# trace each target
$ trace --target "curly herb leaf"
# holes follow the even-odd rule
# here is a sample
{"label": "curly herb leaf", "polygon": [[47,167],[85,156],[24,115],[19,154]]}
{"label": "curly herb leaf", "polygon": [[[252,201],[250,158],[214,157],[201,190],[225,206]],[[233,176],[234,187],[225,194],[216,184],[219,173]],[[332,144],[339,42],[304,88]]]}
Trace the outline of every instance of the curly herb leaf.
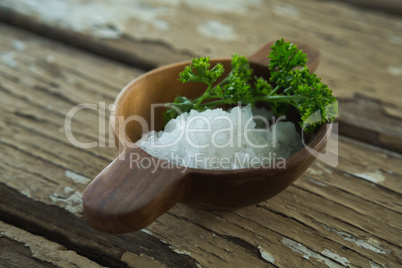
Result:
{"label": "curly herb leaf", "polygon": [[211,70],[210,68],[209,57],[205,58],[201,57],[192,59],[191,65],[185,67],[184,71],[181,71],[179,81],[184,82],[182,83],[189,82],[201,82],[209,85],[216,81],[224,72],[223,66],[220,64],[215,65]]}
{"label": "curly herb leaf", "polygon": [[300,124],[306,133],[313,131],[320,124],[333,121],[338,113],[337,101],[328,86],[322,83],[320,78],[310,72],[306,65],[307,59],[306,55],[293,44],[282,39],[275,42],[271,47],[272,51],[269,53],[270,63],[268,67],[270,71],[270,82],[275,85],[274,89],[269,82],[262,78],[252,76],[253,71],[250,67],[248,60],[243,56],[236,54],[232,55],[232,70],[221,82],[214,86],[212,85],[223,75],[224,69],[220,63],[211,68],[209,58],[195,58],[190,65],[185,67],[184,71],[180,73],[179,82],[201,82],[209,86],[203,95],[193,100],[180,96],[172,103],[166,105],[171,107],[165,112],[164,117],[166,122],[176,117],[180,112],[187,112],[193,109],[201,111],[224,104],[254,104],[259,101],[264,101],[268,103],[276,115],[289,105],[294,106],[300,112],[301,118]]}

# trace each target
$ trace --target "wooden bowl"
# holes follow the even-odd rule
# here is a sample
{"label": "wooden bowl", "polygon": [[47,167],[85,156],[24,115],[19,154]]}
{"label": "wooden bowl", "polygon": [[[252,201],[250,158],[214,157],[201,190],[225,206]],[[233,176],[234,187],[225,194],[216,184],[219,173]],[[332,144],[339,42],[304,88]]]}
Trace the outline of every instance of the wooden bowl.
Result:
{"label": "wooden bowl", "polygon": [[[113,233],[122,233],[140,230],[148,225],[178,202],[184,203],[193,207],[216,210],[227,209],[234,209],[251,205],[267,200],[284,190],[298,178],[315,161],[315,156],[308,152],[305,148],[286,159],[286,169],[264,167],[230,170],[211,170],[187,168],[165,163],[167,168],[161,168],[161,160],[155,158],[133,144],[146,132],[153,129],[158,130],[163,128],[162,109],[151,109],[152,104],[171,102],[178,95],[195,98],[205,90],[204,84],[196,83],[183,84],[177,80],[179,74],[189,62],[183,62],[162,67],[149,72],[134,80],[123,89],[116,99],[116,109],[111,124],[115,131],[115,140],[121,154],[92,181],[83,194],[84,213],[87,220],[93,227],[101,231]],[[267,66],[268,62],[266,57],[270,50],[270,42],[248,58],[255,74],[267,77]],[[332,128],[332,124],[325,124],[320,127],[309,140],[308,146],[319,153],[323,150]],[[315,70],[319,60],[319,52],[312,47],[298,43],[299,48],[308,54],[309,60],[308,64],[311,70]],[[231,58],[211,59],[211,65],[219,62],[223,64],[226,71],[230,70]],[[143,126],[150,125],[154,117],[153,126],[148,130]],[[125,126],[123,122],[130,117],[132,121]],[[145,164],[150,166],[144,169]]]}

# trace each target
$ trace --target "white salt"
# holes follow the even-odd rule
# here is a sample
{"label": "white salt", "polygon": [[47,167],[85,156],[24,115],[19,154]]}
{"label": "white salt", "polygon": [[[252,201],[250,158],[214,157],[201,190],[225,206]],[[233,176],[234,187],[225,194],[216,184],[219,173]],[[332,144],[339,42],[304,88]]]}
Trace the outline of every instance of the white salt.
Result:
{"label": "white salt", "polygon": [[253,108],[249,105],[243,108],[236,107],[227,112],[221,109],[214,109],[201,112],[192,110],[188,113],[184,113],[167,123],[164,130],[157,132],[153,131],[143,136],[136,144],[153,156],[180,166],[207,169],[234,169],[256,167],[263,165],[269,165],[273,163],[279,163],[302,148],[302,143],[293,123],[284,121],[280,118],[275,121],[272,112],[265,109]]}

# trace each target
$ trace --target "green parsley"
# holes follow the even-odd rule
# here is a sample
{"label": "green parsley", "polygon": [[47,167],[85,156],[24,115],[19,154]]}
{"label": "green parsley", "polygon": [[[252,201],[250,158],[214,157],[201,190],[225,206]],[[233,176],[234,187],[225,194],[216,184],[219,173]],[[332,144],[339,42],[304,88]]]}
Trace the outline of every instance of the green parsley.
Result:
{"label": "green parsley", "polygon": [[192,109],[200,111],[213,108],[225,104],[254,105],[258,102],[267,102],[273,111],[277,115],[289,108],[289,105],[294,107],[299,111],[301,119],[299,123],[306,133],[313,131],[316,127],[324,123],[333,121],[338,114],[338,106],[337,101],[328,86],[322,83],[320,78],[310,71],[306,65],[307,59],[306,55],[293,44],[282,39],[275,42],[271,47],[272,51],[268,55],[270,62],[268,68],[270,72],[269,82],[261,77],[255,77],[247,59],[237,54],[233,55],[231,63],[232,69],[228,76],[216,85],[213,84],[222,76],[224,69],[220,62],[211,68],[209,58],[194,58],[191,64],[180,73],[179,80],[184,83],[189,82],[201,82],[208,86],[205,92],[199,97],[192,100],[182,96],[177,96],[173,103],[165,104],[169,107],[163,115],[166,122],[178,116],[180,112],[188,112]]}

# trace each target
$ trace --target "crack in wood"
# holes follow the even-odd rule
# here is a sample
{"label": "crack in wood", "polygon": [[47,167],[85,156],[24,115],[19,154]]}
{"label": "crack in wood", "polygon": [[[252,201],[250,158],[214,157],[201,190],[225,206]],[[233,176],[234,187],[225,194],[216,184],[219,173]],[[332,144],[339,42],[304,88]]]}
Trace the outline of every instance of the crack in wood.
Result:
{"label": "crack in wood", "polygon": [[310,226],[296,218],[285,214],[281,212],[273,210],[273,209],[263,204],[258,204],[257,206],[261,208],[271,212],[284,218],[287,218],[292,220],[307,228],[311,231],[316,231],[316,229],[311,226]]}
{"label": "crack in wood", "polygon": [[378,11],[380,10],[388,13],[394,15],[401,16],[402,14],[402,5],[400,1],[396,0],[384,0],[380,1],[372,0],[339,0],[348,3],[357,7],[369,9],[374,11]]}
{"label": "crack in wood", "polygon": [[[349,210],[352,210],[353,212],[358,214],[364,217],[366,217],[368,216],[358,211],[353,208],[347,206],[341,203],[333,201],[334,200],[326,199],[328,201],[340,206]],[[318,197],[320,197],[325,198],[325,197],[321,195],[306,188],[302,187],[298,185],[292,185],[296,188],[309,193]],[[341,190],[339,191],[344,192],[350,195],[351,194],[345,191]],[[364,199],[360,197],[356,197],[363,200],[365,200]],[[372,204],[378,205],[380,205],[376,203],[374,203]],[[395,227],[393,227],[397,229],[399,228]],[[355,197],[354,194],[353,196]]]}
{"label": "crack in wood", "polygon": [[[275,230],[268,228],[267,227],[260,224],[256,222],[253,223],[258,225],[260,225],[259,226],[267,229],[274,233],[275,233],[281,236],[283,240],[284,239],[288,239],[294,241],[288,237],[287,237],[283,234],[278,232]],[[323,239],[327,239],[331,241],[336,242],[322,235],[319,236]],[[291,219],[296,221],[300,223],[300,221],[295,219],[292,217],[284,216],[287,218],[291,218]],[[308,249],[312,252],[316,252],[315,253],[320,255],[320,253],[312,249]],[[304,226],[308,226],[309,228],[313,228],[312,227],[307,225],[304,223],[301,224]],[[278,214],[276,212],[269,210],[275,214]],[[279,214],[279,215],[283,216],[280,213]],[[312,263],[309,265],[313,265]],[[333,260],[330,258],[329,258],[329,259]],[[334,259],[333,261],[335,261]]]}
{"label": "crack in wood", "polygon": [[68,168],[64,166],[51,161],[40,156],[36,155],[31,152],[27,150],[24,150],[12,144],[7,143],[0,139],[0,143],[16,150],[23,153],[24,154],[33,157],[31,158],[35,158],[43,162],[44,163],[50,164],[64,171]]}
{"label": "crack in wood", "polygon": [[[44,176],[41,174],[40,173],[27,170],[26,171],[27,173],[33,175],[37,176],[50,183],[55,185],[59,185],[59,183],[49,178]],[[19,169],[21,167],[17,165],[12,165],[9,163],[4,163],[3,161],[3,165],[5,165],[11,167],[15,169]],[[1,140],[0,139],[0,144],[2,144],[9,147],[14,149],[14,148],[8,145],[1,142]]]}
{"label": "crack in wood", "polygon": [[37,122],[45,122],[45,120],[33,114],[26,113],[21,111],[15,111],[14,114],[18,116],[26,119],[33,120]]}
{"label": "crack in wood", "polygon": [[[293,239],[292,238],[285,235],[285,234],[281,233],[274,229],[268,227],[259,223],[260,222],[253,221],[253,223],[261,227],[279,235],[284,238],[291,239]],[[316,234],[320,237],[318,240],[322,239],[330,241],[339,244],[339,241],[334,240],[334,238],[329,236],[324,233],[320,232],[316,232]],[[352,225],[351,224],[340,219],[338,219],[330,215],[326,214],[327,216],[332,217],[337,220],[350,227],[358,229],[366,233],[366,230],[364,230],[356,226]],[[340,244],[340,245],[345,247],[349,249],[354,252],[358,253],[358,255],[368,260],[372,259],[371,258],[365,254],[363,254],[354,250],[348,246]],[[319,221],[318,221],[314,218],[310,218],[315,222],[320,225],[324,224],[323,223]],[[398,248],[400,248],[399,246],[394,244],[388,241],[386,242]],[[243,217],[242,215],[238,214],[238,216]],[[315,211],[321,213],[323,213],[320,211]],[[314,210],[312,209],[310,208],[310,210]],[[317,251],[316,252],[319,254]]]}
{"label": "crack in wood", "polygon": [[[329,227],[324,224],[323,223],[323,227],[339,236],[346,241],[354,243],[360,247],[367,249],[374,252],[378,254],[389,254],[393,252],[391,250],[387,250],[383,248],[378,245],[374,245],[371,243],[369,243],[360,239],[349,233],[343,231],[339,231],[333,228]],[[376,240],[377,244],[381,244],[377,241]]]}
{"label": "crack in wood", "polygon": [[392,107],[396,105],[389,103],[370,97],[364,95],[360,93],[355,93],[353,98],[339,98],[340,113],[339,120],[340,125],[339,130],[340,134],[349,137],[372,144],[383,147],[396,152],[401,153],[402,151],[402,132],[400,126],[402,123],[401,119],[389,115],[384,112],[385,107]]}
{"label": "crack in wood", "polygon": [[[165,214],[168,214],[174,217],[182,219],[195,225],[205,230],[209,231],[214,235],[220,236],[220,235],[212,231],[207,229],[207,228],[192,221],[183,217],[181,217],[172,213],[170,213],[169,211]],[[228,261],[215,253],[207,250],[204,248],[200,248],[198,249],[210,255],[215,257],[220,260],[226,263],[230,263]],[[159,233],[156,234],[162,237],[163,237],[163,234]],[[165,226],[162,222],[158,222],[160,225]],[[169,245],[169,247],[172,247],[172,245]],[[224,250],[226,249],[222,248],[220,249]],[[210,243],[212,242],[207,242]]]}
{"label": "crack in wood", "polygon": [[[62,169],[64,168],[60,165],[55,164],[54,162],[50,162],[49,160],[42,157],[38,155],[31,152],[31,150],[24,149],[14,144],[8,142],[1,138],[0,143],[8,147],[20,152],[33,158],[35,158],[43,162],[44,163],[49,163],[56,167]],[[61,161],[63,161],[63,160],[59,155],[45,151],[39,147],[38,147],[34,145],[33,146],[34,149],[38,149],[37,151],[46,153],[46,154],[51,156],[54,157],[50,159],[57,159]],[[50,181],[52,180],[49,178],[43,178]],[[16,166],[12,166],[17,168],[19,168]]]}
{"label": "crack in wood", "polygon": [[[257,247],[253,245],[245,240],[238,237],[222,234],[216,232],[196,222],[190,220],[184,217],[176,215],[172,213],[168,212],[168,213],[177,218],[180,218],[193,224],[198,226],[203,229],[207,230],[210,233],[216,234],[216,235],[225,239],[241,247],[248,252],[257,258],[265,262],[269,262],[273,267],[279,267],[273,263],[268,261],[262,256],[261,251],[257,245]],[[298,220],[278,212],[273,211],[268,209],[261,205],[257,205],[257,206],[268,210],[276,214],[286,218],[291,218],[306,227],[310,229],[315,229],[303,223]],[[276,233],[282,237],[284,237],[282,233],[277,232],[269,227],[260,225],[262,227],[275,233]],[[238,225],[234,222],[229,223],[233,224],[247,232],[250,230],[245,229],[244,226]],[[254,223],[259,225],[258,223],[254,222]],[[323,235],[322,238],[326,238]],[[241,215],[235,214],[239,216]]]}
{"label": "crack in wood", "polygon": [[0,235],[0,248],[3,250],[0,250],[0,263],[2,267],[38,267],[36,268],[42,267],[46,267],[53,268],[59,267],[47,261],[43,261],[33,256],[29,248],[22,243],[13,240],[7,237]]}
{"label": "crack in wood", "polygon": [[113,235],[101,233],[93,229],[81,218],[76,217],[71,213],[59,207],[46,205],[45,204],[28,198],[22,195],[18,192],[0,182],[0,220],[28,231],[33,234],[45,237],[49,240],[59,243],[67,248],[100,264],[115,267],[125,267],[128,265],[121,260],[121,256],[128,250],[136,254],[144,254],[169,267],[197,267],[196,261],[188,258],[176,253],[158,239],[143,232],[139,232],[125,235]]}
{"label": "crack in wood", "polygon": [[[352,192],[351,192],[346,189],[341,188],[335,185],[330,184],[320,185],[325,183],[318,181],[314,182],[316,180],[315,179],[307,175],[305,175],[308,180],[313,182],[314,184],[318,185],[322,187],[330,187],[339,191],[346,194],[354,196],[360,199],[370,203],[374,205],[377,205],[383,207],[383,208],[396,213],[400,212],[395,209],[391,208],[380,202],[375,202],[372,200],[365,198],[363,197],[365,196],[356,195]],[[380,188],[383,190],[391,194],[399,196],[402,196],[399,192],[394,191],[391,189],[379,184],[377,184],[374,186]],[[336,170],[334,170],[334,173],[338,173],[339,174],[341,173],[347,176],[351,176],[355,177],[354,175],[346,171]],[[304,187],[298,186],[302,189],[307,189]]]}
{"label": "crack in wood", "polygon": [[[15,121],[6,119],[5,122],[9,123],[9,125],[13,125],[28,131],[32,133],[30,134],[35,134],[40,135],[48,139],[53,140],[60,143],[64,145],[71,146],[71,143],[64,141],[66,140],[56,138],[54,135],[48,135],[41,132],[39,132],[35,129],[27,127],[25,124],[22,124]],[[111,162],[112,158],[108,158],[104,156],[91,151],[92,150],[88,150],[78,147],[74,147],[76,151],[77,150],[90,155],[99,159],[107,162]],[[15,146],[10,143],[9,144],[10,146],[14,146],[15,148],[19,148]],[[94,138],[91,136],[87,136],[87,138]],[[46,153],[50,153],[48,152],[46,151]],[[4,142],[4,141],[5,140],[1,141]]]}
{"label": "crack in wood", "polygon": [[302,254],[305,259],[309,261],[310,257],[314,258],[325,263],[328,267],[333,268],[338,268],[345,267],[344,263],[340,262],[341,261],[337,258],[336,260],[333,256],[327,256],[319,252],[317,252],[310,248],[304,245],[297,241],[287,238],[284,237],[282,240],[282,243],[293,251]]}
{"label": "crack in wood", "polygon": [[[398,192],[393,190],[394,189],[389,188],[377,183],[375,183],[375,187],[381,188],[383,190],[391,194],[396,194],[394,195],[401,196],[402,198],[402,194]],[[359,176],[354,173],[348,172],[344,172],[344,174],[345,174],[352,177],[356,178],[360,180],[364,180],[367,183],[373,183],[368,181],[361,178],[361,176]],[[376,203],[374,203],[378,205],[380,204]],[[369,201],[371,200],[366,200]]]}
{"label": "crack in wood", "polygon": [[[49,138],[67,145],[71,145],[70,143],[66,143],[64,139],[59,139],[57,134],[56,136],[52,135],[51,136],[47,135],[48,131],[43,135],[43,133],[39,133],[35,128],[28,128],[26,123],[20,123],[19,120],[13,120],[13,118],[4,118],[9,124],[18,126],[23,128],[29,131],[32,131],[43,136],[46,136]],[[56,111],[52,111],[52,115],[59,115],[60,121],[52,117],[52,121],[49,121],[48,118],[41,117],[41,123],[45,124],[50,124],[56,127],[60,128],[65,126],[57,123],[60,122],[64,122],[65,116],[67,115]],[[6,88],[0,85],[0,90],[6,91],[9,94],[18,100],[24,99],[29,105],[29,106],[33,106],[38,108],[42,110],[45,114],[49,113],[46,107],[32,102],[25,98],[21,96],[17,95]],[[99,139],[99,135],[96,135],[96,131],[90,132],[86,131],[82,131],[79,129],[75,129],[75,135],[78,134],[81,138],[85,138],[89,140]],[[106,143],[110,140],[109,134],[112,135],[112,133],[105,133],[105,142],[108,146],[112,145],[114,148],[114,142],[111,144]],[[99,117],[99,113],[93,112],[92,109],[86,109],[86,116],[88,116],[88,112],[93,114]],[[83,119],[78,118],[74,120],[81,124],[85,124]],[[111,160],[105,158],[101,155],[94,155],[105,159],[105,160],[109,161]],[[85,150],[86,153],[94,154],[89,150]],[[82,148],[76,147],[78,150],[82,150]],[[7,108],[6,106],[1,108]],[[32,124],[35,126],[37,124]],[[44,128],[39,128],[42,130]],[[107,118],[104,119],[107,120]]]}
{"label": "crack in wood", "polygon": [[[260,246],[255,246],[240,237],[222,233],[214,231],[206,226],[182,216],[171,212],[165,213],[168,214],[175,218],[177,218],[196,226],[206,231],[214,237],[218,237],[222,239],[239,247],[243,251],[247,252],[247,256],[251,255],[256,259],[261,261],[266,264],[269,263],[270,267],[279,267],[274,263],[274,259],[272,256],[268,256],[268,252],[267,252]],[[211,255],[229,264],[233,263],[210,251],[206,251],[204,247],[196,247],[201,251]],[[232,258],[230,257],[233,253],[233,250],[229,250],[221,246],[217,247],[222,250],[229,254],[225,257]],[[249,232],[249,230],[245,229],[244,226],[237,225],[233,222],[228,222],[228,224],[232,224],[246,232]],[[212,214],[216,216],[216,211],[205,211],[205,213]],[[208,241],[213,248],[218,246]],[[158,221],[158,225],[162,225],[164,226],[163,222]],[[162,236],[162,234],[156,233],[157,236]],[[230,230],[230,226],[228,229]]]}
{"label": "crack in wood", "polygon": [[[64,76],[68,76],[65,78],[59,79],[63,82],[67,81],[68,83],[68,77],[72,74],[83,79],[89,84],[95,84],[99,85],[103,87],[113,88],[113,89],[117,87],[113,84],[106,84],[105,85],[106,81],[100,81],[100,80],[85,74],[71,67],[64,64],[60,63],[60,67],[57,68],[62,68],[62,72]],[[31,74],[36,79],[40,82],[44,83],[56,89],[60,88],[60,85],[56,84],[55,83],[54,81],[47,79],[43,76],[39,77],[37,73],[31,72],[28,68],[28,73]],[[114,101],[116,94],[109,94],[103,96],[107,97],[108,102],[109,101]],[[86,88],[86,92],[87,91],[93,94],[99,94],[99,90],[97,90],[90,88]],[[46,66],[43,62],[42,64],[38,64],[38,66]],[[103,92],[103,94],[107,94],[109,92]],[[67,70],[70,73],[66,73]],[[54,80],[54,77],[50,78]],[[98,89],[98,87],[94,88]],[[78,104],[76,103],[74,102],[74,104]]]}
{"label": "crack in wood", "polygon": [[[60,92],[55,92],[48,89],[47,87],[39,85],[34,85],[32,88],[35,90],[42,92],[57,98],[66,102],[74,106],[76,106],[80,104],[80,103],[74,101],[69,98],[62,93]],[[97,113],[91,109],[90,108],[89,112],[94,114],[97,115],[99,114]]]}
{"label": "crack in wood", "polygon": [[102,42],[95,38],[89,40],[85,34],[69,31],[62,32],[52,26],[45,23],[33,23],[32,19],[16,12],[12,10],[8,10],[0,9],[0,22],[23,29],[64,44],[66,43],[76,48],[103,58],[133,67],[139,68],[144,71],[149,71],[158,67],[161,64],[155,60],[150,60],[142,55],[137,55],[129,52],[124,49],[125,44],[131,47],[137,47],[138,50],[146,49],[152,51],[151,53],[147,53],[147,57],[153,53],[157,55],[164,55],[165,58],[171,58],[171,63],[175,62],[182,61],[188,58],[166,46],[161,46],[161,44],[144,42],[135,42],[126,38],[128,36],[123,36],[118,41],[110,40]]}
{"label": "crack in wood", "polygon": [[218,234],[218,235],[227,240],[243,248],[249,253],[257,258],[265,261],[270,263],[273,267],[279,267],[273,263],[269,261],[265,258],[262,256],[261,249],[259,249],[258,245],[257,247],[255,246],[243,239],[242,238],[229,235],[222,234]]}

